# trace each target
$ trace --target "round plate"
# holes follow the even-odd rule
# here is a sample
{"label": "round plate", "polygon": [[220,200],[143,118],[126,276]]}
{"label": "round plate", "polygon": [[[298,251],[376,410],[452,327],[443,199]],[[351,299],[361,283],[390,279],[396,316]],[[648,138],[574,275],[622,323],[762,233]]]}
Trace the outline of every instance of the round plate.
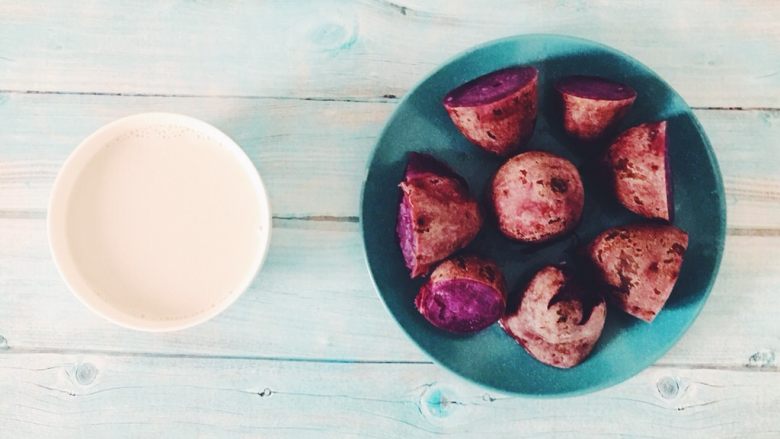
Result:
{"label": "round plate", "polygon": [[[532,396],[559,396],[585,393],[619,383],[651,365],[673,346],[699,314],[715,278],[723,250],[725,231],[725,204],[722,183],[716,160],[703,130],[685,101],[655,73],[627,55],[600,44],[576,38],[551,35],[522,35],[491,42],[459,55],[427,77],[406,95],[388,122],[374,151],[363,190],[362,227],[367,262],[377,289],[391,314],[415,343],[441,365],[468,380],[499,391]],[[569,370],[556,369],[534,360],[496,324],[472,336],[455,336],[431,326],[415,309],[413,300],[424,279],[409,280],[395,233],[396,217],[400,196],[398,185],[403,177],[408,151],[427,152],[447,163],[465,178],[488,212],[485,193],[489,180],[502,162],[470,144],[453,125],[441,103],[445,93],[468,80],[509,65],[533,65],[539,69],[539,112],[535,131],[527,149],[547,150],[568,158],[580,168],[586,190],[586,203],[581,223],[571,235],[543,245],[520,244],[503,237],[489,220],[469,249],[497,260],[507,277],[510,310],[516,306],[519,292],[542,265],[569,263],[574,251],[606,228],[642,220],[617,204],[608,189],[602,188],[592,165],[597,155],[563,134],[561,110],[552,84],[564,76],[578,74],[603,76],[631,85],[638,93],[637,101],[619,128],[623,129],[643,122],[667,119],[676,216],[673,223],[689,233],[690,241],[678,282],[662,312],[650,325],[609,307],[606,326],[592,354],[581,364]]]}
{"label": "round plate", "polygon": [[165,113],[145,113],[120,119],[101,128],[82,142],[67,159],[54,183],[48,213],[48,236],[55,263],[70,290],[89,308],[106,319],[128,328],[151,331],[168,331],[186,328],[205,321],[218,314],[236,300],[254,279],[267,254],[271,228],[270,208],[265,188],[252,162],[235,142],[215,127],[191,117]]}

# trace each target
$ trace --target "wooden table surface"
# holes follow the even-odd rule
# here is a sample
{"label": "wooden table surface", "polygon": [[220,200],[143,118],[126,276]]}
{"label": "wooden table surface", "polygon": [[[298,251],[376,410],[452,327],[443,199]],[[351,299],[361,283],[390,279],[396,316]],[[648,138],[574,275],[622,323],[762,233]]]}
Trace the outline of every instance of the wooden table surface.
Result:
{"label": "wooden table surface", "polygon": [[[467,2],[429,1],[262,2],[184,0],[176,1],[0,1],[0,437],[182,437],[232,435],[251,437],[420,437],[429,435],[497,437],[780,437],[780,147],[780,3],[773,1],[644,2],[526,1]],[[621,385],[582,397],[553,400],[518,399],[473,386],[433,364],[401,331],[375,295],[363,259],[358,220],[359,196],[369,154],[386,119],[412,85],[449,57],[478,43],[508,35],[533,32],[562,33],[597,40],[635,56],[667,80],[693,107],[714,145],[724,177],[728,206],[728,239],[719,277],[703,312],[686,336],[659,362]],[[274,211],[274,233],[268,261],[250,289],[221,316],[192,329],[162,335],[123,330],[93,315],[70,294],[55,270],[47,245],[45,222],[48,193],[63,160],[84,137],[112,119],[145,111],[182,112],[207,121],[224,130],[246,150],[266,181]]]}

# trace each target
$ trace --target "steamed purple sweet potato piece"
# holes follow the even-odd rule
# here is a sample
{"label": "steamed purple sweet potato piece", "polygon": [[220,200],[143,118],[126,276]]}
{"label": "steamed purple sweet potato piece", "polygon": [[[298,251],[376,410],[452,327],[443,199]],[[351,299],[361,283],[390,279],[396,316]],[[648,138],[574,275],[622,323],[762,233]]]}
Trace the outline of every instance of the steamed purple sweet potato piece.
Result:
{"label": "steamed purple sweet potato piece", "polygon": [[541,242],[563,235],[576,226],[581,216],[584,204],[584,191],[579,172],[573,164],[564,158],[543,151],[529,151],[518,155],[507,161],[498,171],[492,181],[491,198],[500,230],[506,237],[525,242]]}
{"label": "steamed purple sweet potato piece", "polygon": [[581,363],[591,352],[601,334],[606,319],[606,306],[602,298],[593,294],[574,281],[568,273],[557,267],[547,266],[536,273],[524,292],[517,310],[503,317],[498,323],[511,336],[533,357],[543,363],[560,368],[569,368]]}
{"label": "steamed purple sweet potato piece", "polygon": [[604,283],[610,287],[610,297],[613,302],[627,313],[647,322],[652,322],[667,301],[678,278],[684,254],[688,246],[688,234],[672,225],[648,224],[636,224],[605,230],[588,246],[587,252]]}
{"label": "steamed purple sweet potato piece", "polygon": [[526,144],[533,132],[537,115],[537,93],[538,71],[533,67],[521,67],[517,66],[503,69],[484,75],[466,83],[453,90],[446,95],[443,102],[445,108],[454,123],[467,139],[478,146],[494,154],[505,156],[515,152]]}
{"label": "steamed purple sweet potato piece", "polygon": [[482,226],[482,217],[476,201],[470,194],[465,180],[446,165],[426,154],[410,153],[407,165],[404,181],[400,183],[402,197],[398,213],[396,230],[404,260],[412,278],[426,274],[432,265],[464,247],[476,236]]}
{"label": "steamed purple sweet potato piece", "polygon": [[605,160],[610,170],[615,194],[621,204],[633,212],[649,218],[657,218],[669,221],[673,214],[673,195],[666,132],[666,121],[641,124],[631,128],[622,133],[607,150]]}
{"label": "steamed purple sweet potato piece", "polygon": [[453,333],[467,333],[481,330],[497,321],[504,312],[506,304],[506,291],[504,277],[499,267],[492,261],[471,255],[472,256],[458,256],[445,260],[433,272],[429,281],[423,285],[415,299],[415,305],[420,313],[434,326]]}
{"label": "steamed purple sweet potato piece", "polygon": [[631,87],[599,77],[587,76],[571,76],[563,79],[556,84],[556,89],[561,95],[563,106],[564,129],[569,134],[584,141],[591,141],[599,139],[623,117],[629,110],[636,98],[636,93]]}

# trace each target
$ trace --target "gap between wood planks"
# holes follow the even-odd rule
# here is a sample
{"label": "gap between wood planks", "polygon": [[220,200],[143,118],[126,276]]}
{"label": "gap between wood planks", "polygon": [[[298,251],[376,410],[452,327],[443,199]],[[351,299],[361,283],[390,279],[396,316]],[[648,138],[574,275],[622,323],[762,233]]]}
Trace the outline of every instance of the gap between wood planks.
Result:
{"label": "gap between wood planks", "polygon": [[[374,97],[300,97],[292,96],[248,95],[216,94],[218,95],[183,94],[146,93],[140,92],[115,92],[99,91],[93,92],[71,91],[31,90],[0,89],[0,94],[18,94],[51,95],[98,96],[121,97],[175,98],[241,99],[252,100],[289,100],[357,103],[397,103],[402,97],[390,93]],[[780,108],[773,107],[715,106],[692,106],[691,109],[696,110],[719,111],[749,111],[780,112]]]}
{"label": "gap between wood planks", "polygon": [[42,95],[102,96],[113,97],[134,97],[163,98],[232,99],[261,100],[289,100],[354,103],[392,103],[397,101],[398,97],[394,94],[387,94],[377,97],[307,97],[285,96],[240,95],[222,94],[213,95],[185,94],[144,93],[140,92],[101,92],[61,91],[39,90],[24,90],[0,89],[0,94],[19,94]]}
{"label": "gap between wood planks", "polygon": [[[360,218],[356,216],[314,215],[273,215],[274,227],[283,228],[300,228],[297,224],[316,223],[334,223],[359,224]],[[42,209],[32,209],[28,210],[18,209],[5,209],[0,211],[0,219],[33,219],[38,220],[46,218],[46,211]],[[780,237],[780,229],[745,228],[731,227],[727,229],[727,235],[734,236],[753,236]]]}
{"label": "gap between wood planks", "polygon": [[111,357],[145,357],[182,359],[243,360],[277,362],[314,363],[349,364],[397,364],[401,365],[408,364],[414,365],[425,364],[433,364],[433,361],[395,360],[364,360],[356,359],[289,357],[284,357],[253,355],[208,354],[194,353],[177,353],[105,350],[95,349],[66,349],[51,347],[37,347],[31,348],[11,346],[0,349],[0,355],[24,354],[33,355],[95,355]]}
{"label": "gap between wood planks", "polygon": [[[31,355],[90,355],[112,357],[182,359],[219,360],[236,360],[274,362],[307,363],[340,364],[364,364],[421,365],[434,365],[433,361],[421,360],[363,360],[357,359],[286,357],[251,355],[204,354],[200,353],[175,353],[107,350],[93,349],[67,349],[48,347],[25,348],[21,347],[7,347],[0,351],[0,355],[24,354]],[[730,365],[707,363],[693,363],[689,364],[659,361],[649,366],[651,368],[713,370],[743,372],[756,372],[765,373],[780,372],[780,368],[774,364],[766,365],[748,363],[741,365]]]}

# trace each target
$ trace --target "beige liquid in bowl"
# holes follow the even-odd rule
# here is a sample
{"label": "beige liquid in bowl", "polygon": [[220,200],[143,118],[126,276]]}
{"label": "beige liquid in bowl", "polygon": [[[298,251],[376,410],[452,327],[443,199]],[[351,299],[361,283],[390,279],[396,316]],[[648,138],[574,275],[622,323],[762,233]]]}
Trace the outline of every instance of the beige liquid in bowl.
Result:
{"label": "beige liquid in bowl", "polygon": [[167,322],[193,319],[241,293],[254,276],[265,251],[268,222],[267,205],[259,199],[255,170],[247,167],[247,160],[214,138],[186,126],[168,125],[149,125],[121,134],[98,149],[74,180],[66,206],[64,229],[69,258],[65,265],[72,265],[71,285],[87,296],[86,301],[104,314],[117,314],[119,321],[133,325],[133,321]]}

